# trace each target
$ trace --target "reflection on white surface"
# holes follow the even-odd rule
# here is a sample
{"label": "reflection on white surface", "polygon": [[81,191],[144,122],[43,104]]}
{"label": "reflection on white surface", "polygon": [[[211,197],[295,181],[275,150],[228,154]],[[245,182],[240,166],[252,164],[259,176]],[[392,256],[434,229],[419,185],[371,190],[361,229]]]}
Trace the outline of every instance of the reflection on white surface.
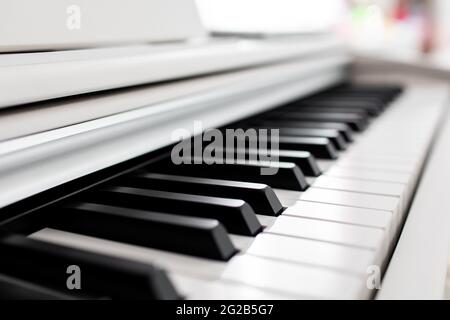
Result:
{"label": "reflection on white surface", "polygon": [[255,33],[286,33],[309,32],[319,32],[327,30],[337,22],[344,9],[344,1],[338,0],[320,0],[310,1],[288,0],[197,0],[200,13],[204,23],[208,29],[215,31]]}

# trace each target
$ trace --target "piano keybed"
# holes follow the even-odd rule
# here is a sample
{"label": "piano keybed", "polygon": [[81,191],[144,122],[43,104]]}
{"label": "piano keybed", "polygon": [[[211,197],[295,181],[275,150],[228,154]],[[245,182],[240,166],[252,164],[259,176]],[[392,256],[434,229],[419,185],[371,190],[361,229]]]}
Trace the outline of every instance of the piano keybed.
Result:
{"label": "piano keybed", "polygon": [[[75,298],[150,299],[309,299],[324,298],[365,299],[374,297],[376,290],[367,283],[374,270],[381,279],[398,238],[442,111],[441,105],[426,99],[436,94],[432,88],[422,89],[412,86],[404,90],[397,86],[351,86],[343,85],[231,124],[227,128],[280,129],[278,173],[271,175],[261,175],[260,170],[268,165],[261,159],[230,164],[172,164],[169,148],[148,154],[116,174],[35,207],[20,207],[22,211],[0,224],[0,298]],[[67,280],[70,265],[81,269],[81,289],[68,288]],[[234,150],[234,154],[258,155],[256,149]]]}

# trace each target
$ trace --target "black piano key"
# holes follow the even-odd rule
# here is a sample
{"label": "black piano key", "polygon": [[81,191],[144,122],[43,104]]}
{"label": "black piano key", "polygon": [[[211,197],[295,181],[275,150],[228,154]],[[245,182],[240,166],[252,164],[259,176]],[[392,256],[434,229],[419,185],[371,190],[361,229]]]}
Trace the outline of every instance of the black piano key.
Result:
{"label": "black piano key", "polygon": [[340,150],[344,150],[347,148],[347,144],[344,138],[338,130],[328,129],[323,129],[301,128],[280,128],[279,133],[281,137],[287,136],[310,137],[320,137],[329,139],[333,144],[336,149]]}
{"label": "black piano key", "polygon": [[[305,128],[297,128],[281,127],[278,128],[280,137],[314,137],[325,138],[329,139],[334,146],[337,150],[345,150],[347,147],[347,143],[345,139],[342,134],[338,130],[334,129],[327,129]],[[274,129],[270,127],[258,126],[257,129],[261,128]],[[309,151],[308,149],[303,151]]]}
{"label": "black piano key", "polygon": [[358,101],[371,103],[378,107],[381,107],[381,109],[384,109],[385,105],[383,98],[378,95],[373,93],[369,93],[365,95],[352,92],[348,92],[328,91],[330,92],[325,92],[311,96],[305,98],[298,101],[313,101],[318,100],[316,101],[326,100],[337,101],[341,100],[350,101]]}
{"label": "black piano key", "polygon": [[136,188],[120,187],[112,187],[99,190],[85,195],[89,201],[99,203],[136,209],[154,211],[171,213],[177,215],[216,219],[220,221],[230,233],[253,236],[260,232],[262,227],[259,222],[253,210],[247,203],[242,200],[203,196],[153,190]]}
{"label": "black piano key", "polygon": [[[85,251],[41,241],[30,239],[23,235],[4,233],[0,237],[0,255],[2,259],[0,266],[0,272],[7,275],[67,293],[77,295],[91,294],[120,299],[177,299],[179,296],[164,271],[151,265]],[[80,274],[81,290],[71,290],[67,288],[68,267],[74,265],[80,268]]]}
{"label": "black piano key", "polygon": [[344,110],[348,112],[352,110],[363,110],[371,116],[377,116],[384,110],[384,104],[380,99],[377,103],[376,99],[368,99],[353,97],[355,98],[335,97],[327,97],[325,98],[319,98],[299,101],[292,106],[287,107],[290,109],[297,109],[301,107],[305,110],[311,110],[309,109],[320,108],[317,110],[327,111],[334,112],[332,111],[341,112],[338,110]]}
{"label": "black piano key", "polygon": [[397,94],[402,92],[404,88],[400,85],[394,84],[363,84],[359,83],[357,84],[349,84],[335,88],[336,91],[342,91],[362,93],[381,94],[381,95],[388,94]]}
{"label": "black piano key", "polygon": [[310,152],[290,150],[279,150],[279,157],[280,161],[285,162],[291,162],[297,164],[301,169],[305,175],[310,176],[316,177],[320,175],[321,171],[318,165],[314,156]]}
{"label": "black piano key", "polygon": [[49,227],[70,232],[148,247],[219,260],[228,260],[236,251],[225,229],[217,220],[182,216],[131,209],[90,203],[75,203],[59,207],[53,208]]}
{"label": "black piano key", "polygon": [[338,153],[336,149],[330,140],[326,138],[304,137],[281,136],[279,139],[279,145],[280,149],[292,150],[299,151],[307,151],[313,154],[316,158],[331,159],[337,159]]}
{"label": "black piano key", "polygon": [[[318,158],[331,159],[335,159],[338,157],[338,153],[335,147],[332,142],[327,138],[309,137],[304,137],[286,136],[280,135],[278,138],[278,145],[279,149],[293,150],[300,151],[307,151],[311,153]],[[271,146],[269,150],[272,148],[271,141],[272,141],[271,137],[266,144]],[[259,142],[268,141],[265,139],[261,139],[260,137]],[[237,137],[238,141],[244,139],[243,137]]]}
{"label": "black piano key", "polygon": [[145,173],[125,178],[123,182],[126,186],[132,186],[142,188],[147,188],[156,190],[169,191],[209,196],[239,199],[246,201],[254,210],[258,214],[275,216],[279,215],[283,208],[280,202],[271,188],[264,184],[236,181],[213,179],[154,173]]}
{"label": "black piano key", "polygon": [[341,107],[325,106],[318,106],[306,104],[302,104],[295,108],[284,108],[279,111],[293,112],[298,111],[304,112],[325,113],[347,113],[356,114],[362,117],[372,117],[376,114],[371,113],[364,109],[360,108]]}
{"label": "black piano key", "polygon": [[76,300],[76,297],[53,290],[17,279],[9,277],[4,275],[0,275],[0,300]]}
{"label": "black piano key", "polygon": [[344,123],[328,122],[316,122],[296,120],[279,119],[275,120],[265,120],[259,121],[254,123],[255,126],[261,126],[278,129],[285,128],[301,128],[324,129],[329,129],[338,130],[347,142],[353,142],[353,131],[348,125]]}
{"label": "black piano key", "polygon": [[[311,176],[315,177],[320,176],[321,172],[319,167],[314,156],[309,152],[305,151],[301,151],[287,150],[281,149],[283,150],[278,150],[278,161],[283,162],[290,162],[296,164],[306,176]],[[236,154],[244,154],[245,158],[250,160],[251,158],[263,161],[265,154],[263,153],[261,159],[260,155],[260,151],[256,149],[237,149],[233,152]]]}
{"label": "black piano key", "polygon": [[388,102],[395,98],[398,94],[402,92],[402,87],[394,85],[390,86],[386,86],[382,85],[381,86],[369,85],[352,85],[348,86],[344,86],[335,89],[330,92],[341,94],[350,94],[356,96],[374,96],[378,97],[382,99],[386,102]]}
{"label": "black piano key", "polygon": [[385,109],[390,101],[392,101],[393,97],[389,93],[388,95],[379,93],[365,92],[355,92],[357,91],[351,92],[347,92],[343,91],[341,92],[331,92],[328,96],[324,96],[326,97],[339,99],[339,98],[351,100],[360,100],[373,101],[377,103],[383,107],[383,111]]}
{"label": "black piano key", "polygon": [[268,119],[277,119],[300,120],[318,122],[332,122],[345,123],[350,126],[353,130],[358,131],[363,131],[367,127],[368,123],[367,118],[357,114],[345,113],[337,113],[303,112],[302,111],[288,112],[279,111],[268,115]]}
{"label": "black piano key", "polygon": [[[168,161],[158,166],[148,169],[153,172],[169,173],[183,175],[221,179],[260,183],[266,184],[273,188],[277,188],[304,191],[308,186],[305,176],[298,166],[293,163],[279,162],[273,163],[269,163],[262,161],[245,161],[245,163],[235,161],[229,164],[209,164],[205,163],[197,164],[186,164],[174,165]],[[268,169],[272,172],[268,174],[261,174]]]}

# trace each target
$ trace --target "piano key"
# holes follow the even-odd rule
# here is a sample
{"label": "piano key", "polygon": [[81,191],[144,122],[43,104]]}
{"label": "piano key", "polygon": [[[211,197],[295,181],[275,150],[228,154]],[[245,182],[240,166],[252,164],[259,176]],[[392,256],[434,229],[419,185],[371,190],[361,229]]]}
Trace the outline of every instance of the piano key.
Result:
{"label": "piano key", "polygon": [[373,85],[367,86],[360,85],[356,86],[353,85],[348,87],[343,87],[329,92],[337,94],[343,94],[355,96],[373,96],[381,99],[386,102],[392,101],[402,90],[400,87],[396,87],[388,88],[383,86],[377,87]]}
{"label": "piano key", "polygon": [[[230,237],[231,240],[234,245],[239,251],[239,253],[245,252],[251,244],[255,239],[255,237],[252,237],[240,235],[231,234]],[[262,224],[262,221],[259,222]],[[263,216],[259,216],[257,217],[261,217]]]}
{"label": "piano key", "polygon": [[[99,253],[136,261],[142,263],[151,263],[155,261],[170,273],[186,276],[208,281],[218,281],[228,284],[245,285],[266,292],[283,295],[288,295],[294,298],[318,298],[330,296],[330,290],[338,292],[342,291],[335,287],[337,281],[345,283],[347,288],[359,283],[365,287],[365,277],[361,280],[358,275],[348,274],[315,266],[306,266],[296,263],[275,262],[269,259],[246,255],[244,260],[259,261],[248,265],[255,272],[261,273],[258,277],[265,278],[264,282],[254,281],[255,279],[248,281],[247,277],[236,274],[234,270],[239,270],[240,262],[235,265],[234,261],[241,261],[242,254],[234,257],[228,263],[192,257],[146,248],[90,237],[49,229],[45,229],[33,234],[32,238]],[[350,293],[342,293],[334,298],[345,297]],[[265,283],[278,282],[279,284],[267,285]],[[310,280],[306,282],[301,281],[303,277]],[[291,281],[283,280],[287,276]],[[247,265],[243,260],[242,264]],[[250,272],[245,267],[245,271]]]}
{"label": "piano key", "polygon": [[336,163],[336,161],[332,160],[322,159],[318,159],[317,162],[317,164],[322,173],[326,172],[329,168],[333,167]]}
{"label": "piano key", "polygon": [[[295,190],[305,190],[308,186],[306,179],[300,169],[294,163],[280,162],[248,161],[235,161],[229,164],[221,164],[213,163],[213,159],[202,159],[202,161],[207,161],[213,164],[208,164],[203,162],[199,164],[183,164],[177,165],[167,162],[156,164],[148,169],[149,171],[209,178],[230,180],[231,179],[248,182],[261,183],[266,184],[273,188],[276,187]],[[261,174],[266,171],[271,174]]]}
{"label": "piano key", "polygon": [[299,200],[300,200],[334,204],[346,206],[382,210],[393,212],[394,219],[400,219],[400,211],[401,203],[399,199],[395,197],[350,192],[316,188],[309,188],[307,192],[302,193]]}
{"label": "piano key", "polygon": [[[285,126],[278,128],[280,136],[287,136],[310,137],[317,137],[328,138],[334,145],[338,150],[345,150],[347,146],[346,139],[340,131],[336,129],[328,129],[310,128],[306,128],[290,127]],[[258,125],[257,128],[262,128],[273,129],[273,124],[265,127],[262,125]]]}
{"label": "piano key", "polygon": [[24,236],[15,234],[2,234],[0,240],[0,253],[2,260],[0,267],[0,272],[28,281],[72,294],[76,294],[76,290],[69,290],[66,285],[68,275],[66,271],[69,266],[75,265],[79,267],[81,271],[82,293],[91,293],[113,298],[132,299],[175,299],[179,297],[163,270],[153,266],[76,249],[28,238]]}
{"label": "piano key", "polygon": [[364,180],[368,180],[397,183],[406,184],[410,183],[411,175],[407,173],[397,172],[378,170],[367,170],[365,169],[349,168],[333,167],[328,170],[324,173],[328,176],[347,178],[351,178]]}
{"label": "piano key", "polygon": [[13,278],[2,275],[0,275],[0,300],[75,300],[76,297],[53,290],[27,282],[23,281]]}
{"label": "piano key", "polygon": [[383,229],[388,232],[392,232],[391,228],[393,221],[393,213],[389,211],[377,210],[370,209],[349,207],[337,205],[316,202],[302,201],[297,201],[296,204],[286,209],[283,213],[283,215],[330,221]]}
{"label": "piano key", "polygon": [[[327,138],[294,136],[285,136],[280,134],[278,139],[278,143],[279,149],[291,150],[300,151],[307,151],[311,153],[318,158],[335,159],[338,157],[338,153],[336,149],[331,140]],[[265,139],[261,139],[258,141],[266,141]]]}
{"label": "piano key", "polygon": [[208,259],[145,247],[115,241],[49,228],[44,228],[30,235],[29,238],[77,249],[85,250],[91,252],[123,259],[135,261],[146,264],[156,264],[168,273],[177,273],[204,279],[218,279],[220,275],[227,263],[223,261]]}
{"label": "piano key", "polygon": [[[353,107],[353,106],[357,107],[359,105],[364,105],[376,107],[380,111],[384,111],[389,105],[389,98],[380,96],[375,94],[347,94],[343,93],[341,94],[333,93],[329,93],[329,94],[316,98],[318,101],[325,100],[329,100],[336,101],[336,105],[344,105],[343,102],[349,102],[348,107]],[[315,100],[314,98],[310,100]],[[340,101],[343,101],[341,104]]]}
{"label": "piano key", "polygon": [[265,290],[271,290],[293,294],[299,297],[319,298],[330,299],[349,299],[368,298],[370,294],[367,289],[366,283],[361,276],[345,274],[337,271],[293,264],[279,262],[249,255],[243,255],[237,257],[230,262],[222,275],[222,279],[250,285]]}
{"label": "piano key", "polygon": [[321,241],[337,244],[373,250],[377,251],[383,248],[384,242],[388,236],[382,229],[341,223],[335,222],[318,220],[307,218],[297,217],[285,215],[281,215],[271,227],[266,229],[264,232],[269,233]]}
{"label": "piano key", "polygon": [[151,173],[146,173],[127,177],[120,183],[130,186],[164,191],[168,191],[218,197],[240,199],[246,201],[254,210],[258,214],[277,216],[283,208],[272,189],[264,184],[226,180],[213,179],[174,175]]}
{"label": "piano key", "polygon": [[[396,143],[387,139],[381,139],[372,140],[364,139],[364,141],[360,141],[357,145],[353,146],[352,151],[353,154],[366,154],[368,155],[381,153],[387,155],[397,155],[409,157],[414,157],[421,156],[426,149],[426,144],[419,141],[415,143],[400,141]],[[396,138],[390,138],[392,140]]]}
{"label": "piano key", "polygon": [[359,84],[352,83],[348,83],[341,86],[332,89],[330,92],[342,93],[342,92],[354,94],[358,93],[365,94],[374,94],[383,96],[386,95],[395,95],[403,91],[403,87],[399,85],[393,84],[377,84],[373,83],[367,84],[357,83]]}
{"label": "piano key", "polygon": [[300,296],[295,296],[284,293],[260,289],[242,284],[216,280],[205,280],[174,273],[170,273],[169,276],[179,292],[189,300],[272,300],[284,300],[298,298]]}
{"label": "piano key", "polygon": [[258,214],[256,215],[259,221],[264,228],[268,226],[270,226],[276,221],[277,217],[270,216],[264,215],[260,215]]}
{"label": "piano key", "polygon": [[295,128],[280,128],[279,131],[281,137],[286,136],[310,137],[320,137],[329,139],[333,144],[336,149],[340,150],[344,150],[347,148],[347,144],[343,136],[337,130],[329,129],[296,128]]}
{"label": "piano key", "polygon": [[[299,200],[306,194],[311,195],[308,190],[304,193],[292,190],[275,190],[277,195],[281,191],[285,199],[293,199],[293,207],[286,209],[280,217],[254,215],[267,228],[255,237],[230,236],[234,244],[244,250],[231,258],[233,263],[249,256],[259,257],[263,261],[276,262],[280,265],[291,265],[328,271],[336,271],[335,275],[349,276],[349,273],[362,273],[363,267],[372,255],[376,264],[382,263],[395,233],[394,211],[353,207],[354,199],[350,196],[339,193],[339,197],[346,198],[346,205]],[[135,256],[138,261],[159,262],[159,258],[163,257],[163,265],[169,267],[170,260],[169,276],[188,277],[184,275],[185,269],[189,277],[194,273],[196,278],[190,286],[188,298],[195,295],[193,285],[202,283],[202,288],[215,288],[209,291],[212,295],[225,291],[224,296],[230,296],[231,287],[252,288],[243,296],[251,297],[252,292],[256,295],[263,293],[306,298],[317,297],[315,288],[307,286],[304,292],[297,288],[288,288],[282,292],[280,286],[267,284],[263,281],[242,279],[238,276],[220,278],[221,273],[228,275],[226,263],[160,250],[115,242],[111,249],[112,254],[117,244],[123,248],[118,256],[122,254],[127,257]],[[398,134],[391,138],[378,132],[389,131],[393,124],[386,126],[386,118],[397,111],[395,105],[362,135],[356,135],[356,142],[349,152],[344,153],[343,162],[326,160],[331,166],[330,171],[336,167],[360,170],[366,170],[356,164],[371,166],[368,171],[379,171],[388,172],[395,171],[383,166],[396,166],[409,161],[411,170],[397,172],[411,175],[417,170],[420,161],[415,160],[422,152],[405,156],[401,152],[398,163],[394,161],[395,146],[405,140],[404,146],[410,148],[417,146],[406,143],[409,137],[400,138]],[[388,197],[401,199],[393,185],[403,184],[355,178],[347,178],[322,175],[315,188],[315,180],[311,180],[312,189],[321,189],[325,191],[343,191],[351,194],[378,195],[380,191],[389,193]],[[345,233],[348,227],[376,230],[382,233],[381,240],[360,246],[356,240],[362,232],[352,229],[355,234],[346,240],[354,239],[355,243],[342,243],[338,235],[333,235],[328,238],[318,229],[332,230],[336,233]],[[420,148],[425,148],[427,139],[426,134],[412,136],[413,141],[420,141]],[[370,296],[365,289],[365,277],[361,277],[362,296]],[[289,120],[275,121],[283,124],[279,126],[289,130],[293,126],[283,126]],[[402,126],[398,131],[408,132],[414,126]],[[273,233],[273,228],[282,229],[286,234],[282,235]],[[98,246],[102,251],[104,243],[110,243],[99,238]],[[301,225],[283,218],[297,219],[303,221]],[[349,130],[349,136],[353,133],[345,123],[336,123]],[[368,230],[369,237],[375,239],[375,234]],[[171,270],[183,270],[182,276]],[[263,263],[264,270],[274,270]],[[326,289],[325,296],[335,296]],[[313,121],[315,127],[325,123]],[[298,124],[302,122],[308,125],[308,121],[293,121]],[[281,152],[301,152],[281,149]],[[172,189],[158,191],[171,191],[184,192]],[[178,175],[184,176],[186,172],[180,171]],[[331,223],[341,226],[331,228]],[[353,96],[357,99],[361,96],[357,93]],[[189,167],[184,166],[183,170],[189,171]],[[399,203],[397,213],[403,205]],[[332,195],[331,202],[337,202]],[[183,265],[185,261],[189,261],[188,266]],[[345,136],[344,131],[340,131],[341,136]],[[321,228],[314,226],[320,222]],[[165,260],[168,256],[176,258]],[[397,119],[402,119],[397,112]],[[335,106],[336,113],[340,108]],[[308,235],[315,238],[304,238]],[[389,186],[382,190],[381,186]],[[224,196],[217,193],[218,198]],[[281,158],[284,162],[288,157]],[[381,155],[386,157],[371,157]],[[112,239],[118,241],[126,240]]]}
{"label": "piano key", "polygon": [[264,120],[253,123],[256,125],[272,128],[302,128],[323,129],[327,129],[338,130],[347,142],[353,142],[353,131],[348,125],[344,123],[330,122],[315,122],[289,119],[278,119],[276,120]]}
{"label": "piano key", "polygon": [[351,110],[365,110],[369,115],[373,116],[377,116],[384,108],[382,102],[377,102],[373,100],[353,98],[341,97],[330,98],[320,98],[303,100],[298,103],[301,106],[294,105],[292,109],[300,107],[304,107],[304,109],[323,108],[323,110],[328,109],[332,112],[331,110],[336,110],[338,113],[340,109]]}
{"label": "piano key", "polygon": [[149,247],[220,260],[228,260],[236,251],[224,227],[216,220],[181,216],[144,211],[87,203],[76,203],[54,208],[47,227],[77,233]]}
{"label": "piano key", "polygon": [[302,112],[325,113],[323,114],[332,113],[348,113],[358,115],[362,117],[371,117],[375,114],[369,112],[362,108],[356,108],[342,107],[323,105],[324,106],[315,105],[311,105],[306,103],[302,103],[293,107],[283,108],[279,111],[290,113],[288,112],[298,112],[296,111]]}
{"label": "piano key", "polygon": [[362,208],[389,211],[393,213],[394,221],[398,222],[402,219],[400,214],[402,206],[402,202],[398,198],[389,196],[382,196],[370,194],[358,193],[335,190],[316,188],[309,188],[307,196],[305,192],[296,192],[288,190],[278,189],[274,189],[274,190],[284,207],[289,207],[294,206],[300,201],[310,201],[316,203],[324,203],[338,205],[348,207]]}
{"label": "piano key", "polygon": [[[289,150],[282,149],[277,151],[278,160],[281,162],[290,162],[296,164],[306,176],[319,176],[321,173],[320,169],[314,156],[309,152],[305,151],[301,151]],[[238,149],[233,151],[236,155],[238,153],[246,155],[246,158],[250,158],[250,156],[254,156],[258,157],[258,160],[262,161],[261,156],[260,158],[261,151],[254,149],[244,149],[240,150]],[[265,155],[266,156],[263,151],[263,159]]]}
{"label": "piano key", "polygon": [[240,200],[178,193],[136,188],[120,187],[113,187],[103,189],[84,195],[87,201],[136,209],[171,213],[177,215],[216,219],[220,221],[229,232],[251,236],[256,234],[261,230],[261,226],[258,221],[252,208],[244,201]]}
{"label": "piano key", "polygon": [[364,96],[364,95],[341,94],[337,93],[329,92],[322,95],[318,95],[303,99],[301,102],[306,101],[304,102],[315,101],[325,101],[333,103],[336,103],[336,106],[348,106],[343,103],[348,101],[353,103],[348,105],[349,107],[357,107],[361,104],[368,104],[372,105],[376,107],[380,110],[383,110],[387,104],[383,100],[382,98],[372,94]]}
{"label": "piano key", "polygon": [[348,161],[353,163],[368,164],[373,165],[382,164],[380,165],[389,164],[403,166],[408,167],[412,166],[412,167],[416,168],[419,162],[416,158],[407,157],[403,156],[398,156],[378,154],[362,155],[364,154],[356,154],[348,151],[352,150],[348,150],[340,159],[342,161]]}
{"label": "piano key", "polygon": [[318,188],[332,189],[339,190],[374,194],[392,196],[400,198],[404,196],[406,189],[404,184],[399,183],[383,182],[364,180],[343,178],[331,176],[323,175],[315,180],[312,186]]}
{"label": "piano key", "polygon": [[270,258],[278,261],[295,262],[307,265],[331,268],[348,273],[354,273],[365,274],[368,266],[375,264],[375,253],[371,250],[350,247],[319,241],[314,241],[309,239],[297,238],[267,233],[259,234],[245,253],[261,257]]}
{"label": "piano key", "polygon": [[280,149],[300,151],[307,151],[311,153],[318,158],[333,159],[337,159],[338,153],[336,149],[329,139],[325,138],[305,137],[280,136],[279,141],[279,145]]}
{"label": "piano key", "polygon": [[278,198],[284,207],[288,208],[296,204],[296,202],[300,200],[301,194],[304,192],[290,190],[282,189],[275,189],[277,188],[273,189]]}
{"label": "piano key", "polygon": [[363,131],[367,127],[368,123],[367,118],[357,114],[345,113],[330,113],[310,112],[306,112],[296,111],[294,112],[276,112],[269,115],[268,119],[280,119],[297,120],[317,122],[333,122],[344,123],[350,126],[353,130],[358,131]]}
{"label": "piano key", "polygon": [[347,168],[363,169],[370,170],[379,170],[392,171],[399,172],[412,173],[417,169],[417,165],[413,162],[395,163],[387,163],[383,161],[364,161],[363,159],[357,160],[353,158],[348,158],[346,159],[341,159],[334,164],[338,167]]}
{"label": "piano key", "polygon": [[378,104],[387,105],[383,98],[380,94],[372,92],[366,92],[365,94],[358,92],[352,91],[354,92],[348,91],[346,92],[342,91],[340,92],[336,91],[328,91],[320,95],[316,95],[304,100],[324,100],[339,101],[340,99],[347,100],[352,100],[370,102],[374,104]]}

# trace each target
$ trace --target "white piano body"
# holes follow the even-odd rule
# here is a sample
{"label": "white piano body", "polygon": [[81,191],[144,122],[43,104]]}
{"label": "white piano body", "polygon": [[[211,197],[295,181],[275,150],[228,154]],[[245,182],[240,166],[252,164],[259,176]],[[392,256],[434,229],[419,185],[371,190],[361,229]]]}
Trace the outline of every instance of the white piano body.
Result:
{"label": "white piano body", "polygon": [[[203,129],[214,128],[260,113],[335,85],[347,79],[354,79],[358,82],[401,83],[407,89],[395,104],[395,112],[387,114],[357,140],[342,156],[358,159],[358,151],[377,158],[375,154],[387,147],[385,155],[414,161],[414,183],[407,184],[408,194],[404,198],[404,217],[399,213],[397,225],[399,233],[392,231],[391,243],[387,247],[387,266],[380,290],[373,294],[353,297],[377,297],[382,299],[413,298],[440,299],[443,292],[449,241],[450,201],[446,195],[450,182],[450,171],[446,164],[450,163],[450,124],[446,110],[448,103],[448,79],[426,75],[389,64],[387,68],[369,61],[355,63],[353,57],[337,39],[328,35],[247,39],[233,38],[209,38],[193,41],[91,49],[28,53],[7,53],[0,56],[0,208],[10,206],[17,202],[68,182],[169,145],[173,131],[181,127],[193,131],[193,121],[202,120]],[[182,289],[201,286],[208,292],[208,281],[175,268],[175,282],[183,282]],[[232,280],[229,285],[235,290],[242,290],[243,296],[259,298],[265,287]],[[423,118],[423,132],[410,132],[416,141],[408,141],[408,125],[401,121],[408,112],[408,103],[417,122]],[[127,252],[127,246],[110,249],[131,258],[136,258],[141,251]],[[48,232],[34,237],[63,242],[59,234]],[[377,173],[377,169],[356,165],[350,170]],[[342,295],[325,295],[324,298],[351,297],[343,285]],[[286,296],[282,291],[278,298],[303,298],[287,290]],[[340,171],[335,164],[323,161],[328,170]],[[283,202],[290,200],[288,193],[277,192]],[[270,291],[261,297],[277,297],[278,290]],[[257,254],[247,260],[257,266],[259,258]],[[319,286],[315,296],[304,296],[308,298],[321,298]],[[393,143],[381,146],[391,134]],[[284,269],[288,273],[295,264],[288,263]],[[74,239],[78,246],[83,246],[83,238]],[[315,202],[314,195],[310,193],[305,200]],[[395,150],[397,141],[404,141],[404,145]],[[344,225],[352,225],[352,221],[340,221]],[[365,140],[374,144],[361,146]],[[320,285],[326,286],[326,276]],[[352,196],[364,194],[355,191]]]}

